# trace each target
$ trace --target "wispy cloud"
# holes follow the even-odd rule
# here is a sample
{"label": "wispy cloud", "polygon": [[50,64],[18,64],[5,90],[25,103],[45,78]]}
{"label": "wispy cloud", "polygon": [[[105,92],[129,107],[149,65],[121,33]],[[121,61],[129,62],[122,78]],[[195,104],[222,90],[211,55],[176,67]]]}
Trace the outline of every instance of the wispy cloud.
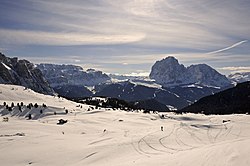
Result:
{"label": "wispy cloud", "polygon": [[4,48],[0,48],[0,52],[6,51],[6,49]]}
{"label": "wispy cloud", "polygon": [[126,76],[135,76],[148,77],[150,73],[148,72],[134,72],[127,74],[123,74]]}
{"label": "wispy cloud", "polygon": [[117,44],[134,42],[142,40],[145,36],[144,34],[134,34],[114,35],[92,34],[62,33],[58,33],[46,32],[38,31],[16,30],[12,30],[0,29],[0,37],[3,42],[8,43],[12,43],[26,45],[35,45],[82,45],[103,44]]}
{"label": "wispy cloud", "polygon": [[[178,0],[90,0],[86,1],[74,0],[70,1],[66,0],[55,1],[43,0],[36,1],[30,0],[23,0],[21,4],[18,0],[0,1],[0,47],[9,48],[14,45],[16,49],[21,48],[22,51],[14,53],[8,50],[14,56],[25,55],[28,51],[30,56],[33,52],[34,56],[43,56],[47,54],[55,57],[52,62],[56,62],[56,58],[63,56],[78,55],[81,63],[98,64],[106,71],[118,70],[124,73],[130,73],[125,70],[140,70],[149,71],[152,64],[156,61],[170,55],[175,56],[182,62],[187,64],[196,63],[208,63],[212,66],[220,67],[225,66],[232,66],[229,61],[234,61],[235,65],[242,66],[250,65],[249,53],[250,27],[249,17],[250,15],[250,2],[243,0],[223,0],[217,1],[205,0],[201,1],[193,0],[184,1]],[[226,65],[218,63],[227,63]]]}
{"label": "wispy cloud", "polygon": [[230,71],[231,73],[244,72],[250,72],[250,67],[248,66],[241,66],[237,67],[227,67],[217,68],[220,70]]}
{"label": "wispy cloud", "polygon": [[238,46],[244,43],[248,42],[248,40],[245,40],[238,42],[232,45],[225,48],[214,51],[207,53],[205,53],[209,55],[210,54],[214,54],[226,51]]}
{"label": "wispy cloud", "polygon": [[[103,43],[109,42],[114,43],[118,40],[118,44],[130,41],[140,41],[135,44],[147,46],[163,46],[179,48],[193,48],[203,50],[207,50],[224,46],[236,41],[224,32],[232,32],[233,37],[237,32],[239,36],[243,35],[247,38],[250,38],[249,32],[247,28],[248,24],[239,28],[238,22],[239,16],[243,19],[248,17],[248,8],[242,7],[230,0],[231,4],[224,0],[217,3],[212,3],[206,0],[201,3],[194,0],[190,0],[189,2],[156,0],[138,0],[134,1],[126,0],[105,0],[83,1],[51,1],[44,0],[40,1],[26,1],[31,4],[25,7],[18,2],[12,2],[19,7],[16,11],[12,11],[8,16],[12,21],[26,23],[34,28],[31,32],[22,27],[15,28],[26,32],[25,38],[29,41],[35,40],[33,34],[40,31],[49,33],[45,35],[40,33],[35,37],[40,39],[38,44],[50,44],[54,35],[59,40],[66,40],[65,45],[75,45],[93,43],[99,44],[103,41]],[[18,31],[16,33],[17,44],[28,44],[32,43],[19,42],[25,36]],[[83,37],[83,34],[95,34],[93,38],[98,38],[91,41],[92,36],[84,35],[86,39],[79,39]],[[235,14],[234,9],[239,6],[242,12]],[[68,33],[79,34],[78,38],[69,36]],[[62,42],[55,41],[54,44],[62,45]],[[56,30],[57,34],[50,34]],[[225,19],[226,14],[229,19]],[[102,40],[108,38],[110,36],[109,40]],[[66,37],[62,37],[64,33]],[[136,39],[132,38],[133,35]],[[97,34],[101,35],[98,37]],[[67,36],[71,39],[70,41]],[[10,42],[15,43],[15,41]]]}

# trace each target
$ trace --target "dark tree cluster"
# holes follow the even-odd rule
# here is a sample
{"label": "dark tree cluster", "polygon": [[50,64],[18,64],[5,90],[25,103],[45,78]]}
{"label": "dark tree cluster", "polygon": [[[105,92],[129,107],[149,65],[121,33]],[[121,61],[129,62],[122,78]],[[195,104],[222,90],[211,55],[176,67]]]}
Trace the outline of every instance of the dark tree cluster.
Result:
{"label": "dark tree cluster", "polygon": [[123,100],[118,99],[114,98],[106,98],[103,100],[90,97],[86,97],[88,98],[80,99],[73,100],[79,103],[90,105],[93,105],[89,107],[88,111],[95,109],[99,109],[100,107],[105,108],[112,109],[114,110],[119,109],[127,111],[132,111],[136,109],[133,105]]}

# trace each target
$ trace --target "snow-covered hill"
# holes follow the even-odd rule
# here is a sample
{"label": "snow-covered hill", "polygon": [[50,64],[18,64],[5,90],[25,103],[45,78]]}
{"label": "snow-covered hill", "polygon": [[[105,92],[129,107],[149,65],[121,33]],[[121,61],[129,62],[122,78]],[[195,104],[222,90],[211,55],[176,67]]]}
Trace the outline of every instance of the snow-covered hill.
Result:
{"label": "snow-covered hill", "polygon": [[157,61],[152,67],[151,74],[150,72],[150,77],[151,79],[155,79],[156,82],[166,87],[174,86],[178,86],[188,84],[196,84],[205,86],[224,87],[228,86],[232,83],[225,77],[227,76],[222,75],[216,71],[216,70],[209,66],[205,64],[201,64],[193,65],[186,67],[178,62],[178,60],[173,57],[168,57],[160,61]]}
{"label": "snow-covered hill", "polygon": [[[250,136],[250,115],[229,115],[219,116],[213,115],[207,116],[200,114],[190,114],[176,115],[172,113],[168,113],[163,115],[153,114],[144,114],[140,112],[130,112],[107,110],[100,108],[88,111],[89,106],[85,105],[80,105],[65,99],[39,94],[20,86],[4,85],[0,85],[0,112],[7,112],[1,103],[6,102],[7,104],[24,102],[25,104],[29,103],[48,104],[45,110],[46,116],[37,116],[37,120],[25,120],[24,116],[19,116],[16,109],[3,116],[9,118],[8,122],[0,121],[0,157],[1,165],[8,166],[33,165],[39,166],[54,165],[59,165],[78,166],[82,165],[91,166],[145,166],[160,165],[181,166],[190,165],[194,166],[227,165],[233,165],[248,166],[250,162],[249,154]],[[63,125],[56,125],[59,119],[69,120]],[[34,112],[40,114],[40,109],[32,108]],[[64,107],[69,110],[68,114],[65,113]],[[57,115],[49,114],[49,112],[57,112]],[[25,112],[29,108],[23,107]]]}
{"label": "snow-covered hill", "polygon": [[[67,100],[61,97],[46,95],[35,92],[32,90],[22,86],[4,84],[0,84],[0,101],[1,107],[0,114],[3,115],[12,115],[19,116],[25,118],[28,114],[32,114],[32,117],[36,117],[36,119],[39,114],[41,118],[42,117],[47,114],[54,114],[54,109],[58,113],[65,113],[65,110],[68,109],[68,111],[72,111],[76,109],[77,103]],[[13,102],[14,106],[11,112],[8,111],[3,105],[4,101],[9,108]],[[39,104],[38,105],[38,108],[33,107],[30,109],[27,107],[31,102],[34,107],[35,103]],[[17,103],[21,104],[21,102],[23,103],[23,108],[22,106],[20,111]],[[42,110],[44,111],[41,115],[40,111]],[[45,106],[47,107],[43,107],[43,104],[47,105]]]}

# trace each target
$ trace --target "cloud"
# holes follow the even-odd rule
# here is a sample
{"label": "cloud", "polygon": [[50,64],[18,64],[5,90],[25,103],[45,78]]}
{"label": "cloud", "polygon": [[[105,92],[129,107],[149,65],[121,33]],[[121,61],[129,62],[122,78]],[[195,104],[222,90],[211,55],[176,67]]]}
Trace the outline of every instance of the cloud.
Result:
{"label": "cloud", "polygon": [[4,51],[8,50],[4,48],[0,48],[0,52]]}
{"label": "cloud", "polygon": [[107,44],[117,44],[134,42],[142,40],[145,37],[144,34],[135,34],[113,35],[93,34],[61,33],[46,32],[38,31],[16,30],[14,30],[0,29],[0,37],[3,42],[7,43],[11,43],[27,45],[80,45]]}
{"label": "cloud", "polygon": [[[17,11],[7,12],[9,17],[16,22],[23,22],[35,28],[30,33],[31,35],[22,35],[17,31],[16,41],[20,41],[25,36],[29,42],[18,42],[18,44],[30,44],[34,39],[37,44],[53,43],[55,45],[69,45],[90,44],[121,43],[136,42],[135,45],[157,47],[162,46],[180,48],[193,48],[199,50],[211,50],[235,42],[235,39],[230,36],[236,36],[250,38],[248,21],[238,21],[241,20],[247,20],[250,12],[244,3],[236,3],[232,0],[223,0],[217,3],[213,3],[209,0],[205,0],[201,2],[194,0],[186,2],[178,0],[132,0],[107,0],[85,1],[51,1],[43,0],[41,1],[34,1],[25,8],[17,1],[15,5],[19,7]],[[38,31],[39,32],[35,39],[31,36]],[[52,35],[51,30],[58,33]],[[47,34],[41,34],[41,30]],[[55,37],[59,40],[52,39],[50,39]],[[9,43],[16,43],[13,40]],[[73,34],[80,35],[77,37]],[[65,33],[65,37],[61,36]]]}
{"label": "cloud", "polygon": [[149,76],[149,72],[134,72],[127,74],[123,74],[126,76],[137,76],[148,77]]}
{"label": "cloud", "polygon": [[220,70],[230,71],[231,73],[244,72],[250,72],[250,67],[248,66],[241,66],[237,67],[227,67],[217,68]]}
{"label": "cloud", "polygon": [[238,46],[249,41],[245,40],[244,40],[239,42],[238,42],[228,47],[214,51],[207,53],[205,53],[209,55],[210,54],[214,54],[226,51]]}
{"label": "cloud", "polygon": [[[0,46],[5,48],[10,48],[14,45],[16,50],[20,49],[23,51],[7,51],[13,56],[27,55],[41,57],[45,55],[53,57],[52,62],[59,62],[66,63],[75,55],[79,56],[80,62],[71,62],[76,63],[98,64],[101,69],[112,72],[112,70],[119,71],[123,73],[129,73],[133,70],[138,70],[149,71],[154,62],[168,56],[176,56],[182,64],[189,65],[195,63],[207,63],[218,68],[225,66],[246,66],[250,65],[249,52],[250,28],[249,15],[250,17],[250,3],[244,0],[222,0],[218,1],[204,0],[203,1],[191,0],[186,1],[180,0],[90,0],[83,1],[79,0],[74,0],[70,1],[66,0],[55,1],[45,0],[36,1],[30,0],[23,0],[21,4],[19,1],[0,1]],[[128,65],[120,65],[123,63]]]}

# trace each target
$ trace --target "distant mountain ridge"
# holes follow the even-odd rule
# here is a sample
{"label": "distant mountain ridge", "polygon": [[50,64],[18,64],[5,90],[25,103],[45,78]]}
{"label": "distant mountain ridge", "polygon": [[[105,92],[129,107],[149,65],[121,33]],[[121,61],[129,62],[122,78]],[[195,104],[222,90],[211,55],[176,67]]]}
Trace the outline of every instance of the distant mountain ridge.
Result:
{"label": "distant mountain ridge", "polygon": [[189,84],[196,84],[206,86],[221,87],[225,87],[231,85],[231,81],[227,79],[227,77],[221,74],[211,67],[205,64],[201,64],[193,65],[186,67],[184,65],[180,64],[179,63],[177,59],[173,57],[168,57],[166,58],[156,62],[152,67],[151,73],[150,74],[150,78],[155,80],[158,83],[166,87],[177,86],[179,86]]}
{"label": "distant mountain ridge", "polygon": [[[109,76],[99,71],[91,70],[84,71],[81,67],[73,65],[66,65],[44,64],[37,65],[41,70],[55,91],[59,94],[68,98],[81,98],[91,96],[99,96],[110,97],[125,100],[129,102],[138,102],[143,103],[145,107],[148,107],[144,101],[155,101],[153,105],[159,105],[158,102],[166,106],[172,106],[178,109],[180,109],[205,96],[213,94],[223,89],[220,84],[214,84],[215,81],[220,82],[220,78],[222,78],[222,85],[228,85],[230,81],[210,67],[204,64],[198,65],[191,65],[190,67],[186,68],[178,63],[178,60],[173,57],[168,57],[164,63],[171,65],[161,66],[163,73],[158,73],[163,75],[165,70],[171,75],[164,75],[159,77],[164,77],[182,80],[186,80],[187,81],[170,87],[148,78],[149,77],[122,76],[109,74]],[[201,86],[197,83],[206,84]],[[205,74],[208,70],[210,74]],[[208,86],[213,84],[214,86]],[[188,70],[188,72],[184,71]]]}
{"label": "distant mountain ridge", "polygon": [[52,87],[64,86],[66,85],[89,86],[93,86],[110,80],[111,78],[103,72],[94,70],[95,69],[89,69],[85,71],[84,71],[82,67],[74,65],[69,65],[61,64],[63,65],[55,64],[37,64],[37,66],[42,72]]}
{"label": "distant mountain ridge", "polygon": [[43,76],[42,72],[37,68],[30,62],[26,60],[18,60],[18,58],[10,58],[5,56],[4,54],[0,53],[0,83],[2,84],[6,84],[21,85],[25,87],[29,88],[37,92],[39,92],[45,94],[51,94],[49,95],[55,94],[53,90],[50,86],[47,81]]}
{"label": "distant mountain ridge", "polygon": [[234,82],[238,83],[247,82],[245,81],[250,81],[250,72],[240,72],[242,73],[239,72],[237,73],[231,74],[227,77]]}
{"label": "distant mountain ridge", "polygon": [[235,87],[225,90],[213,95],[207,96],[203,98],[191,105],[180,110],[180,112],[202,113],[207,114],[218,114],[249,113],[250,111],[250,81],[247,82],[242,83],[238,83]]}
{"label": "distant mountain ridge", "polygon": [[[41,70],[43,74],[50,84],[54,91],[58,93],[60,95],[69,98],[75,98],[88,97],[93,95],[92,88],[96,85],[110,81],[111,79],[109,76],[102,72],[91,69],[84,71],[82,67],[74,65],[56,64],[38,64],[37,67]],[[88,87],[92,87],[89,90]]]}
{"label": "distant mountain ridge", "polygon": [[82,67],[74,65],[44,64],[39,64],[35,66],[31,63],[25,60],[19,60],[16,58],[7,58],[3,55],[0,62],[1,72],[0,83],[7,83],[11,84],[22,85],[41,93],[48,94],[58,93],[58,95],[63,96],[69,99],[82,98],[93,96],[99,96],[117,98],[128,102],[137,103],[141,107],[157,110],[156,107],[159,107],[159,110],[167,110],[166,108],[182,109],[187,106],[205,96],[214,94],[226,88],[225,85],[231,85],[229,80],[215,70],[205,64],[193,65],[187,68],[177,62],[179,61],[173,57],[166,57],[159,65],[159,61],[155,63],[150,74],[151,78],[155,78],[155,80],[144,76],[144,77],[111,75],[109,76],[103,72],[90,69],[84,71]]}

